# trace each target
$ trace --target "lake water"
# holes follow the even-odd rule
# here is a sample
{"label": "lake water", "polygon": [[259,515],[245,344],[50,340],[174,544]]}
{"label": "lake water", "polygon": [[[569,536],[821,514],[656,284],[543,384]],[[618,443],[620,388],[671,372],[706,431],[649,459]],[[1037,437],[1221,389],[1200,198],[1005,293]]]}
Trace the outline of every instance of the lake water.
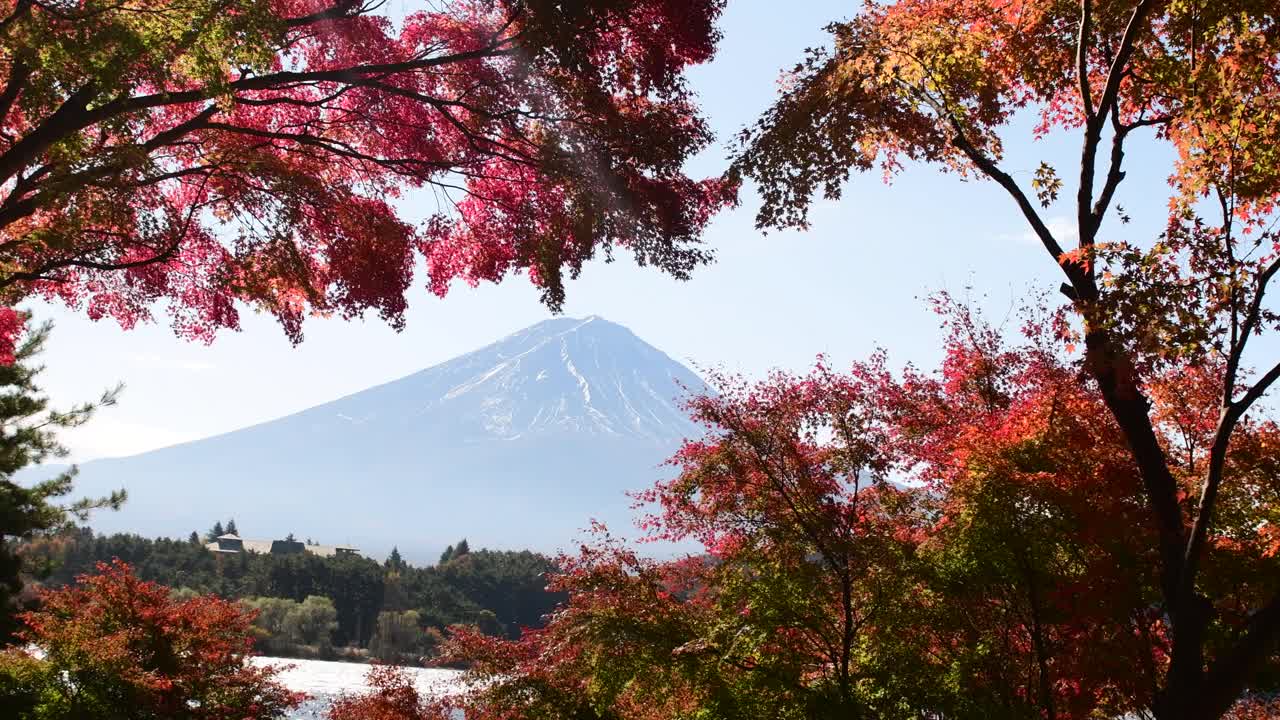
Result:
{"label": "lake water", "polygon": [[[305,693],[312,697],[289,717],[293,720],[323,720],[325,712],[333,698],[345,692],[354,693],[368,689],[364,677],[370,666],[364,664],[265,657],[251,659],[256,664],[271,664],[291,667],[280,674],[279,678],[283,684],[291,690]],[[419,691],[425,695],[445,694],[455,687],[459,672],[455,670],[410,667],[405,668],[414,678]]]}

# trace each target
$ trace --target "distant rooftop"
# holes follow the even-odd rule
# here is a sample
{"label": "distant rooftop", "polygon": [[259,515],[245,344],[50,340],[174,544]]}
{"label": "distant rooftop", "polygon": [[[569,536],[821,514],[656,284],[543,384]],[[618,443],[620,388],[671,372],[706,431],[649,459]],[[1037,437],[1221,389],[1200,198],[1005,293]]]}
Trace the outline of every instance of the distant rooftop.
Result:
{"label": "distant rooftop", "polygon": [[241,552],[249,552],[259,554],[292,554],[305,552],[322,557],[349,554],[358,554],[359,548],[346,545],[314,545],[295,540],[275,540],[245,539],[233,534],[225,534],[204,545],[210,552],[225,554],[235,554]]}

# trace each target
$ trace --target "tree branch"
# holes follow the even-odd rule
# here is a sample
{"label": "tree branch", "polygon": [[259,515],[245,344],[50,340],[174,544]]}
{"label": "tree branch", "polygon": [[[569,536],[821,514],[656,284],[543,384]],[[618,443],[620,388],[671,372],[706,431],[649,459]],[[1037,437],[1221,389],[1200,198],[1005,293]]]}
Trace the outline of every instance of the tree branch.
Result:
{"label": "tree branch", "polygon": [[1113,105],[1112,109],[1113,133],[1111,152],[1108,173],[1104,183],[1103,190],[1094,204],[1088,220],[1088,234],[1091,239],[1095,239],[1118,186],[1126,178],[1126,173],[1122,170],[1124,155],[1124,145],[1129,129],[1120,123],[1118,109]]}
{"label": "tree branch", "polygon": [[1116,102],[1121,82],[1125,73],[1125,68],[1132,54],[1138,33],[1142,30],[1144,19],[1154,4],[1154,0],[1141,0],[1134,9],[1109,70],[1106,83],[1095,112],[1092,116],[1093,122],[1101,126],[1102,121],[1110,112],[1112,104]]}
{"label": "tree branch", "polygon": [[[200,113],[170,129],[160,132],[141,145],[129,146],[114,159],[110,159],[98,166],[83,171],[60,176],[54,176],[41,183],[20,182],[0,206],[0,228],[6,227],[19,219],[30,216],[50,200],[58,198],[69,190],[80,189],[101,178],[122,174],[131,167],[140,163],[137,156],[130,157],[129,149],[142,148],[144,157],[158,148],[173,144],[192,131],[208,125],[208,121],[218,110],[217,105],[211,105]],[[7,250],[26,241],[16,239],[0,245],[0,250]],[[47,165],[41,174],[47,175],[50,169]]]}
{"label": "tree branch", "polygon": [[65,258],[50,262],[33,271],[19,271],[9,272],[0,277],[0,289],[6,288],[18,282],[26,281],[57,280],[49,273],[66,268],[77,268],[104,271],[115,271],[135,268],[166,261],[172,258],[180,246],[180,237],[167,247],[144,259],[124,262],[95,261],[81,257]]}
{"label": "tree branch", "polygon": [[0,157],[0,184],[8,181],[32,160],[38,156],[60,139],[87,126],[80,124],[80,120],[86,113],[88,107],[98,92],[97,86],[93,83],[89,83],[74,92],[42,123],[31,132],[8,148]]}
{"label": "tree branch", "polygon": [[32,73],[32,69],[20,58],[14,60],[11,65],[8,79],[3,89],[0,93],[0,127],[6,121],[9,112],[28,79]]}
{"label": "tree branch", "polygon": [[1093,113],[1088,65],[1088,51],[1091,41],[1092,32],[1091,23],[1091,0],[1081,0],[1081,13],[1077,43],[1077,71],[1081,100],[1085,117],[1091,117]]}
{"label": "tree branch", "polygon": [[1185,550],[1180,592],[1183,601],[1188,601],[1193,592],[1199,562],[1212,520],[1219,488],[1222,482],[1226,456],[1232,435],[1239,421],[1253,404],[1280,378],[1280,363],[1276,364],[1256,382],[1237,400],[1232,399],[1236,377],[1244,351],[1261,315],[1261,306],[1268,284],[1280,268],[1280,257],[1270,263],[1259,275],[1258,286],[1252,299],[1238,338],[1230,350],[1225,372],[1223,408],[1210,450],[1206,476],[1195,521]]}
{"label": "tree branch", "polygon": [[[978,149],[968,140],[959,124],[952,119],[954,131],[952,141],[982,172],[1002,186],[1015,201],[1043,245],[1056,262],[1063,264],[1065,252],[1026,195],[1011,176],[999,168],[992,159]],[[1071,277],[1071,271],[1064,269]]]}
{"label": "tree branch", "polygon": [[[94,124],[133,112],[159,107],[196,103],[211,99],[217,91],[207,88],[176,92],[163,92],[109,101],[92,110],[88,109],[99,90],[91,82],[74,93],[40,126],[0,155],[0,183],[6,181],[57,141]],[[496,41],[491,45],[475,50],[447,55],[420,58],[397,63],[376,64],[321,71],[286,71],[244,78],[228,83],[231,91],[286,89],[295,85],[325,82],[352,83],[371,76],[401,73],[486,58],[509,56],[516,51],[507,41]]]}
{"label": "tree branch", "polygon": [[360,14],[352,11],[360,9],[362,0],[339,0],[324,10],[306,15],[287,19],[286,26],[292,28],[307,26],[325,20],[332,20],[350,18]]}
{"label": "tree branch", "polygon": [[[1103,127],[1107,119],[1115,110],[1120,86],[1138,34],[1142,28],[1144,19],[1154,0],[1141,0],[1134,9],[1113,60],[1097,108],[1086,113],[1085,134],[1081,155],[1079,186],[1077,198],[1077,219],[1080,247],[1085,248],[1093,246],[1097,229],[1093,198],[1096,167],[1096,157]],[[1117,184],[1123,176],[1117,163],[1123,156],[1122,147],[1123,137],[1121,134],[1113,144],[1112,165],[1107,182]],[[1087,72],[1087,59],[1081,49],[1078,72]],[[1093,262],[1088,262],[1085,271],[1093,285]],[[1089,2],[1082,0],[1082,16],[1089,12]],[[1081,77],[1082,84],[1088,86],[1087,74]],[[1104,190],[1108,203],[1111,196]],[[1115,124],[1119,127],[1118,117],[1114,117]],[[1083,16],[1080,25],[1086,24]],[[1105,204],[1100,206],[1105,213]]]}
{"label": "tree branch", "polygon": [[1261,306],[1268,285],[1280,268],[1280,257],[1278,257],[1259,273],[1257,287],[1237,337],[1229,351],[1225,375],[1223,405],[1227,406],[1231,404],[1239,368],[1247,344],[1261,318]]}
{"label": "tree branch", "polygon": [[[496,42],[480,49],[447,55],[420,58],[396,63],[384,63],[318,71],[285,71],[241,78],[227,84],[230,91],[262,90],[284,90],[296,85],[330,82],[353,84],[370,76],[391,75],[481,59],[514,55],[516,51],[507,41]],[[85,126],[130,112],[158,107],[198,102],[210,99],[215,91],[205,88],[180,92],[164,92],[115,100],[105,104],[90,115]]]}
{"label": "tree branch", "polygon": [[[1149,416],[1150,402],[1142,391],[1133,362],[1098,319],[1086,316],[1086,361],[1133,454],[1143,479],[1149,503],[1155,515],[1160,538],[1163,594],[1172,611],[1176,611],[1179,583],[1183,563],[1185,530],[1177,497],[1177,485]],[[1138,36],[1155,0],[1140,0],[1134,8],[1113,59],[1098,103],[1086,117],[1077,200],[1077,221],[1082,249],[1092,247],[1102,218],[1118,185],[1122,180],[1123,142],[1127,133],[1119,118],[1117,97]],[[1097,153],[1103,127],[1109,117],[1116,129],[1109,172],[1101,195],[1096,202],[1093,196]],[[1084,258],[1082,263],[1073,264],[1077,275],[1068,274],[1081,301],[1092,302],[1099,297],[1091,258]],[[1082,14],[1089,11],[1088,3],[1082,3]]]}

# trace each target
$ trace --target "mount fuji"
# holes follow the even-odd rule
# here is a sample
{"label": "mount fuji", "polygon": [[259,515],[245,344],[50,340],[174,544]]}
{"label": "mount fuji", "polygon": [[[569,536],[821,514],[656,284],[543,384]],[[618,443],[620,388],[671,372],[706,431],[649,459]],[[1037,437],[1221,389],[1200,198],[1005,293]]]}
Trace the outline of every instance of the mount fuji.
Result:
{"label": "mount fuji", "polygon": [[626,536],[632,515],[625,491],[645,488],[672,470],[661,465],[685,439],[702,434],[680,408],[681,397],[707,389],[700,377],[623,327],[597,317],[547,320],[475,351],[395,381],[256,426],[131,457],[91,461],[81,466],[76,495],[96,496],[124,486],[130,497],[121,512],[97,512],[89,523],[97,530],[181,537],[232,516],[247,537],[313,537],[319,542],[350,544],[377,558],[397,544],[402,553],[421,562],[464,535],[475,545],[552,551],[568,546],[594,518]]}

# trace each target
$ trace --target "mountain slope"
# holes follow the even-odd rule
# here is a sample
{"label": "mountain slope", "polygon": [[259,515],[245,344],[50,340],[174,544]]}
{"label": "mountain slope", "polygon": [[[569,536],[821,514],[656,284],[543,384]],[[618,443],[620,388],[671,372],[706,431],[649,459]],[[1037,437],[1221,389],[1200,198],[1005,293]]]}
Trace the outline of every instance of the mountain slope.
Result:
{"label": "mountain slope", "polygon": [[679,397],[706,387],[694,373],[620,326],[592,316],[583,320],[560,318],[540,323],[478,350],[401,379],[253,427],[136,456],[84,463],[77,486],[86,495],[124,486],[131,497],[121,513],[99,513],[90,524],[101,530],[184,536],[232,515],[246,537],[280,537],[290,532],[322,542],[354,544],[377,556],[395,544],[420,560],[464,535],[481,545],[551,549],[567,546],[593,518],[627,531],[631,514],[624,491],[644,488],[670,470],[659,466],[685,439],[701,432],[680,410]]}

